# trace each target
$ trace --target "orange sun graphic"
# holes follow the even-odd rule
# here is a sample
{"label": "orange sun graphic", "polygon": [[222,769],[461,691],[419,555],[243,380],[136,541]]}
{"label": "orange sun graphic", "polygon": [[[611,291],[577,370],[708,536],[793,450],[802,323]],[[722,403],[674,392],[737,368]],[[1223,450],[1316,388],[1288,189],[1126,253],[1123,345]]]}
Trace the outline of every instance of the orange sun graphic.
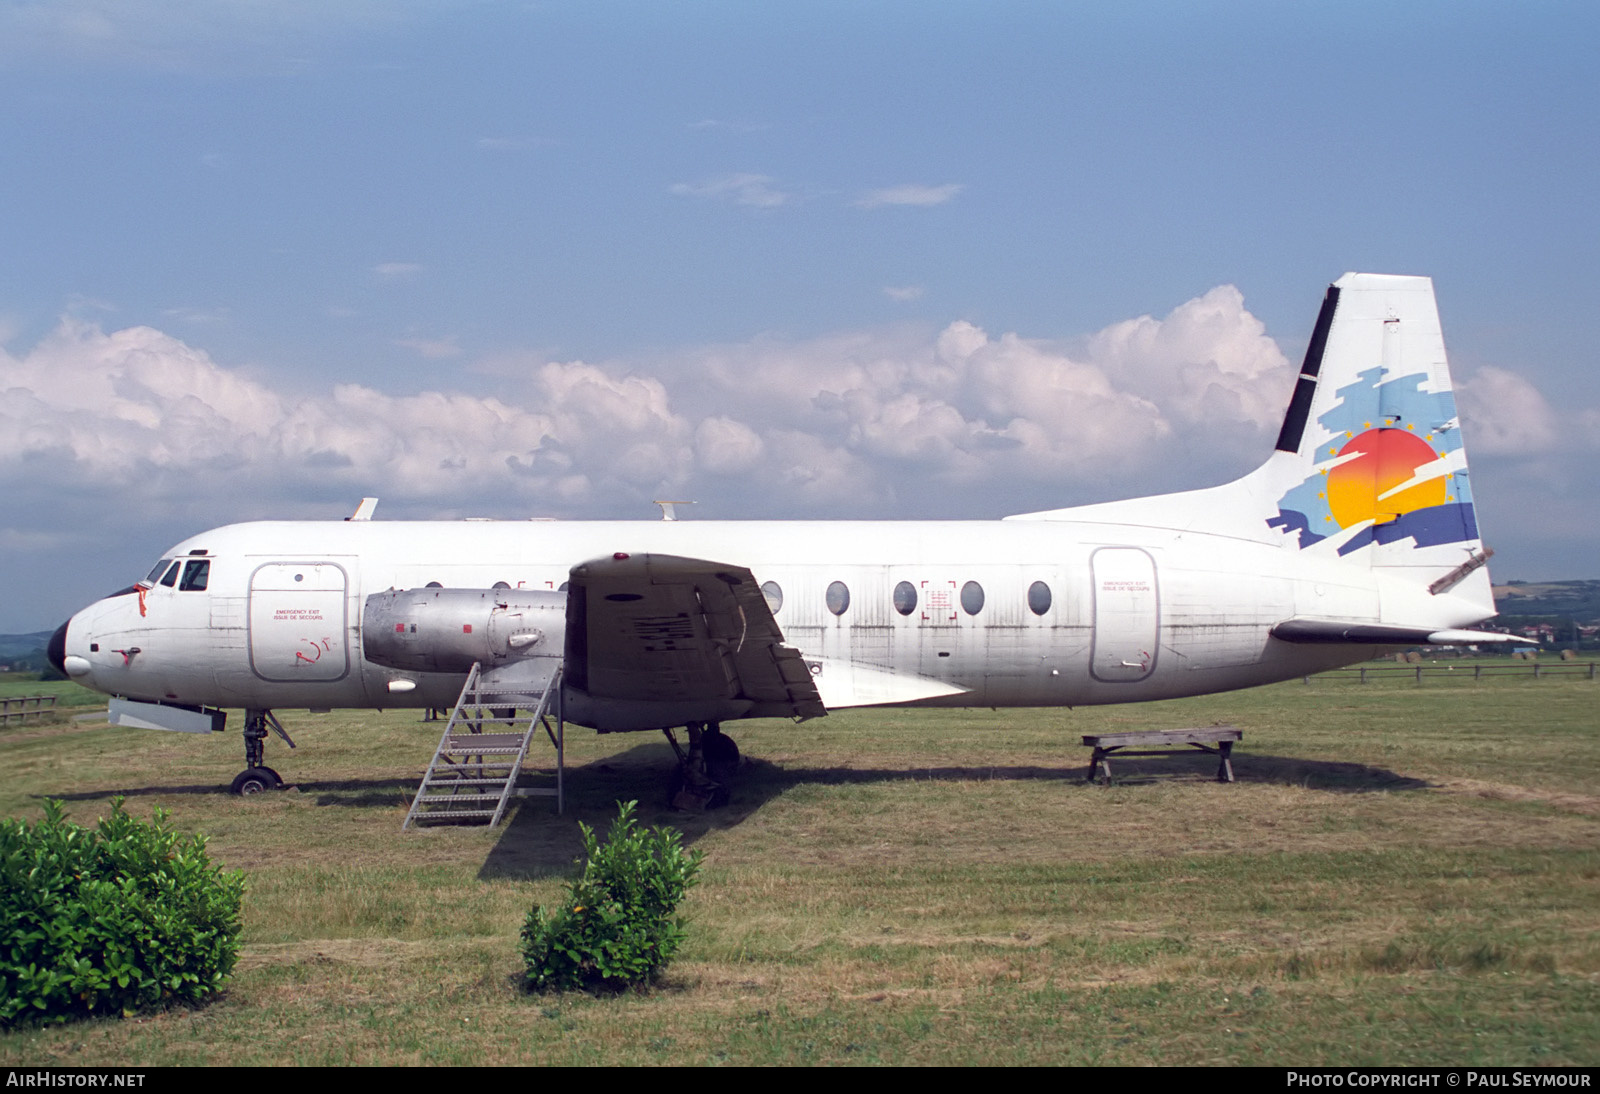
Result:
{"label": "orange sun graphic", "polygon": [[1383,494],[1412,478],[1417,468],[1441,458],[1424,439],[1402,429],[1381,428],[1364,431],[1345,444],[1338,454],[1358,456],[1331,469],[1327,476],[1327,498],[1332,517],[1344,529],[1367,519],[1381,525],[1411,511],[1443,504],[1448,500],[1446,475],[1423,481],[1386,498]]}

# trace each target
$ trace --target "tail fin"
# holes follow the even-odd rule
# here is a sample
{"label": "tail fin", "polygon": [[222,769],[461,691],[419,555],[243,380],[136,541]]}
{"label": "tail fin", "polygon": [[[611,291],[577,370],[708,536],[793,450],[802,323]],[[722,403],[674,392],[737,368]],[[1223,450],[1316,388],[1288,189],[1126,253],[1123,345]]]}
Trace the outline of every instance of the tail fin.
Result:
{"label": "tail fin", "polygon": [[1327,551],[1430,589],[1483,600],[1490,615],[1493,607],[1472,499],[1465,452],[1430,278],[1350,273],[1339,279],[1327,291],[1276,446],[1270,478],[1284,489],[1267,524],[1298,540],[1299,550]]}

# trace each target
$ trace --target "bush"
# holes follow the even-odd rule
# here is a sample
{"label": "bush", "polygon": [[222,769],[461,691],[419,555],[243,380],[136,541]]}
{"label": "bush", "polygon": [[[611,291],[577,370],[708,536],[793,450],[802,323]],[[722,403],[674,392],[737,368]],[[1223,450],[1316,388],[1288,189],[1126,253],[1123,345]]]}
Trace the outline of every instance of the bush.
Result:
{"label": "bush", "polygon": [[600,846],[592,829],[580,823],[586,859],[581,876],[570,883],[566,901],[549,912],[535,904],[528,916],[521,934],[528,986],[536,991],[582,988],[616,990],[651,981],[673,956],[684,937],[683,920],[673,914],[685,891],[695,883],[704,853],[683,851],[680,833],[670,828],[639,827],[634,814],[637,802],[621,804],[604,846]]}
{"label": "bush", "polygon": [[139,822],[123,811],[121,797],[112,799],[112,813],[91,830],[66,821],[60,801],[46,801],[44,818],[32,827],[16,819],[0,820],[0,1026],[102,1015],[120,1015],[176,1001],[198,1002],[219,988],[237,963],[243,874],[211,865],[203,837],[174,834],[164,810],[156,809],[153,822]]}

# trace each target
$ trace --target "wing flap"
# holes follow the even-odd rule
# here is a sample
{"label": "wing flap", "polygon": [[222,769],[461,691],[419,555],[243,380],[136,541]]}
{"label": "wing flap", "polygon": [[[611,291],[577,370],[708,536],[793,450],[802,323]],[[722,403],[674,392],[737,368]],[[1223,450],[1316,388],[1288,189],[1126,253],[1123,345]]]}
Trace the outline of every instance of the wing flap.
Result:
{"label": "wing flap", "polygon": [[597,699],[676,704],[755,704],[751,712],[765,716],[816,717],[827,713],[799,651],[783,645],[783,635],[752,573],[748,569],[708,560],[657,554],[620,554],[584,563],[570,570],[567,659],[569,681]]}

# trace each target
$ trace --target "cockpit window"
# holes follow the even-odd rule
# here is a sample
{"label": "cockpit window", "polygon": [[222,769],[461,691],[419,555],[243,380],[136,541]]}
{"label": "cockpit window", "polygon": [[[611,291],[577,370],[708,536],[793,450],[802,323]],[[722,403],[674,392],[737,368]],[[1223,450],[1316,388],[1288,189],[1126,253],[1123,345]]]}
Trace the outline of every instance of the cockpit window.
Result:
{"label": "cockpit window", "polygon": [[182,563],[175,560],[160,581],[160,585],[171,588],[175,585]]}
{"label": "cockpit window", "polygon": [[154,585],[158,579],[168,567],[170,563],[169,559],[164,558],[157,563],[144,580],[147,585]]}
{"label": "cockpit window", "polygon": [[209,560],[199,559],[192,559],[185,562],[183,575],[179,587],[179,591],[202,591],[207,588],[209,576]]}

